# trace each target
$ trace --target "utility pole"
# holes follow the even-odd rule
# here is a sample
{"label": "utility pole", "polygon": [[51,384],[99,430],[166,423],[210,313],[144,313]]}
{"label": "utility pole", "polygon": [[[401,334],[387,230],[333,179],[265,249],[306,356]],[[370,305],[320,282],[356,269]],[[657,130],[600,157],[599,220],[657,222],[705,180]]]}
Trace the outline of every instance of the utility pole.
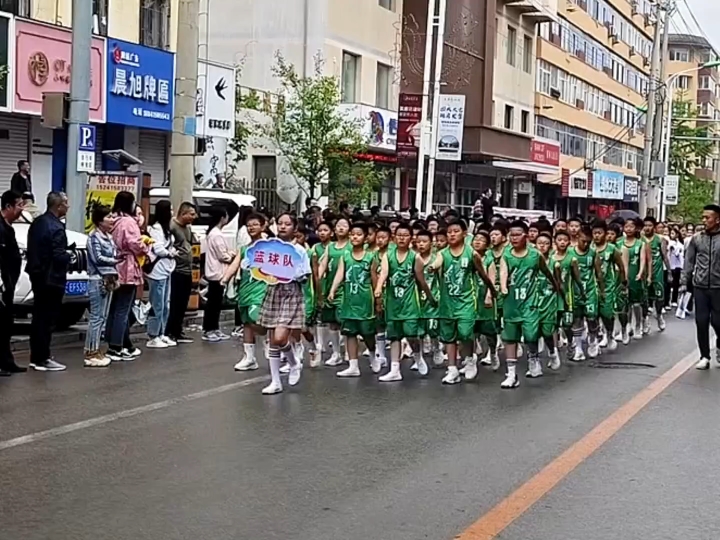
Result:
{"label": "utility pole", "polygon": [[662,26],[661,25],[660,6],[658,3],[655,13],[656,19],[652,51],[647,114],[646,120],[643,159],[643,166],[641,178],[641,182],[639,206],[641,216],[645,216],[650,206],[648,198],[649,194],[653,141],[653,136],[656,108],[656,97],[658,86],[658,82],[660,62],[660,46]]}
{"label": "utility pole", "polygon": [[175,102],[170,167],[171,171],[170,194],[173,206],[177,209],[182,202],[191,201],[194,184],[194,161],[196,145],[195,129],[198,57],[199,32],[198,23],[200,7],[200,0],[179,0],[175,86]]}
{"label": "utility pole", "polygon": [[[674,8],[674,3],[669,0],[665,6],[663,21],[663,31],[659,78],[658,82],[660,86],[656,98],[656,107],[652,148],[652,161],[659,162],[663,160],[662,151],[663,142],[664,112],[666,107],[669,109],[673,105],[667,97],[673,95],[665,85],[667,78],[668,47],[670,23],[670,19]],[[661,195],[659,203],[660,208],[659,215],[659,220],[664,220],[665,216],[665,206],[663,203],[663,198]],[[662,178],[658,179],[661,183],[661,193],[664,194],[664,179],[668,173],[669,163],[665,163],[665,172]],[[660,24],[660,18],[658,18],[658,24]]]}
{"label": "utility pole", "polygon": [[70,210],[67,216],[67,226],[69,230],[85,233],[85,215],[87,179],[87,173],[77,172],[77,157],[80,134],[80,125],[89,123],[91,76],[92,4],[85,0],[72,0],[72,47],[71,58],[72,74],[70,84],[67,145],[66,178],[66,190],[70,203]]}

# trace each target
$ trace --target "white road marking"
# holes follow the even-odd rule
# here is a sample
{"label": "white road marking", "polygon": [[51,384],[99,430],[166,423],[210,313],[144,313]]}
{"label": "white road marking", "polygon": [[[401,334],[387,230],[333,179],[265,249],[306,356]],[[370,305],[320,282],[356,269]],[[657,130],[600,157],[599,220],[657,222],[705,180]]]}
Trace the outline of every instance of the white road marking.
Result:
{"label": "white road marking", "polygon": [[241,381],[154,403],[65,425],[7,440],[0,442],[0,451],[36,442],[42,440],[113,422],[117,420],[133,417],[138,415],[163,409],[177,404],[189,402],[223,393],[270,380],[270,375],[265,375]]}

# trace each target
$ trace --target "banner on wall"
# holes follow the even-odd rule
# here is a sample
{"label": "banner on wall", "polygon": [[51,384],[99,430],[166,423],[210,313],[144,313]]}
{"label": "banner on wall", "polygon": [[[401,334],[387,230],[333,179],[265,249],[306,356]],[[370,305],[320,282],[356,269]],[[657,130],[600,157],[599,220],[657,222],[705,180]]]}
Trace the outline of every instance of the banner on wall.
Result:
{"label": "banner on wall", "polygon": [[113,206],[116,195],[122,191],[128,191],[134,193],[137,198],[139,194],[139,188],[141,183],[139,174],[135,173],[130,174],[121,172],[96,172],[88,175],[85,211],[85,230],[87,234],[93,229],[92,218],[92,214],[95,207],[100,205]]}
{"label": "banner on wall", "polygon": [[401,93],[399,96],[399,103],[397,133],[397,153],[398,157],[411,158],[417,158],[421,140],[422,108],[422,95],[418,94],[409,94]]}
{"label": "banner on wall", "polygon": [[462,156],[462,148],[464,128],[465,100],[465,95],[451,95],[445,94],[440,96],[440,110],[437,129],[437,150],[436,159],[441,160],[445,160],[460,161]]}

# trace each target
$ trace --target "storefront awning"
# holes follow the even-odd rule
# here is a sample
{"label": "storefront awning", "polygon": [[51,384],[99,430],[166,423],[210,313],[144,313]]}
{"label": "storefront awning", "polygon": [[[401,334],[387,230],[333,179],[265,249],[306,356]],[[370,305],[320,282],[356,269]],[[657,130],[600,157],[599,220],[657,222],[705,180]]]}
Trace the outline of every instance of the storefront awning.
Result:
{"label": "storefront awning", "polygon": [[559,178],[560,174],[560,171],[558,167],[532,162],[521,162],[499,161],[493,161],[492,164],[495,167],[519,172],[525,174],[552,175]]}

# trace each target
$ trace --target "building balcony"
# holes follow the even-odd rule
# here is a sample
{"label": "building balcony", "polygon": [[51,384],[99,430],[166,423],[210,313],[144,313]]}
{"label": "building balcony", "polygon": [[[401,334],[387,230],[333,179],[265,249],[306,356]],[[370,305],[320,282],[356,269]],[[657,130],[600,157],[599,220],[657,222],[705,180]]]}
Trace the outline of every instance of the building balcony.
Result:
{"label": "building balcony", "polygon": [[557,0],[503,0],[506,6],[514,9],[523,15],[534,20],[539,23],[546,22],[557,21]]}

